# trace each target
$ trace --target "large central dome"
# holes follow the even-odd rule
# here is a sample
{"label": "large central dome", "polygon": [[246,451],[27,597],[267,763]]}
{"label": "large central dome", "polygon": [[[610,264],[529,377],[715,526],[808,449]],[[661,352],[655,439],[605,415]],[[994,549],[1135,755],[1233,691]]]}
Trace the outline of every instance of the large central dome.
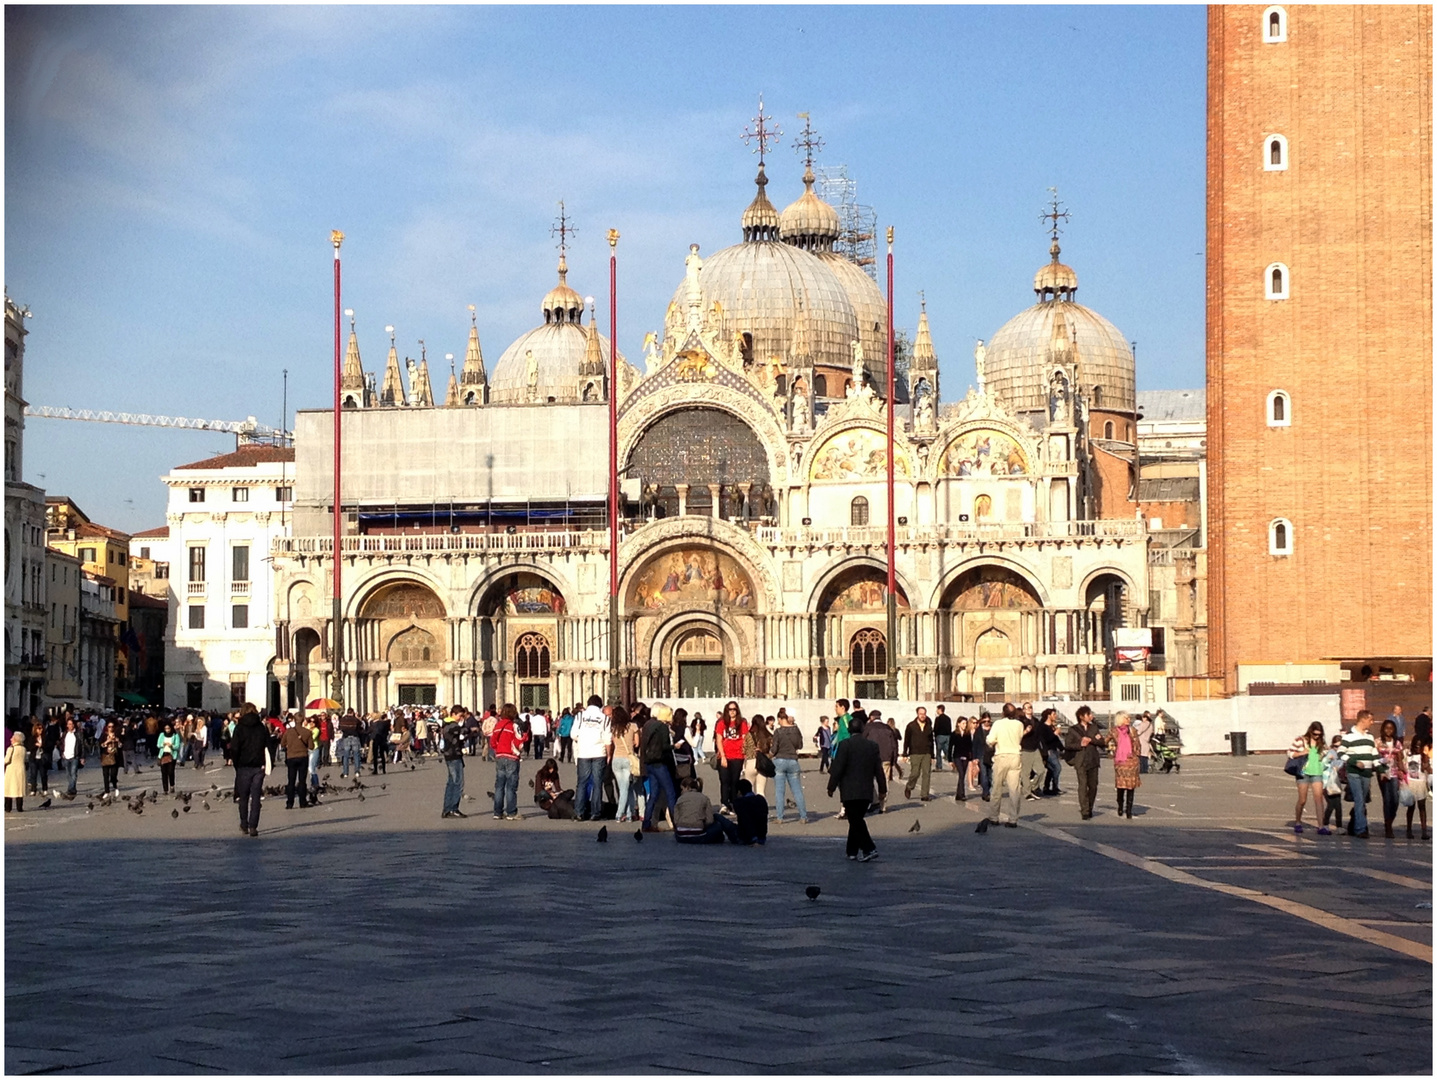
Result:
{"label": "large central dome", "polygon": [[[796,327],[803,318],[809,354],[815,366],[849,370],[853,360],[852,341],[860,341],[870,379],[881,387],[886,374],[883,330],[887,311],[877,287],[867,275],[832,251],[838,215],[812,192],[810,173],[802,197],[784,212],[780,240],[780,220],[763,191],[768,181],[761,168],[757,179],[758,193],[742,218],[744,240],[705,259],[697,278],[704,313],[709,314],[718,303],[719,335],[728,338],[744,334],[753,361],[790,363]],[[666,336],[677,344],[685,336],[689,283],[684,282],[676,289],[666,324]]]}

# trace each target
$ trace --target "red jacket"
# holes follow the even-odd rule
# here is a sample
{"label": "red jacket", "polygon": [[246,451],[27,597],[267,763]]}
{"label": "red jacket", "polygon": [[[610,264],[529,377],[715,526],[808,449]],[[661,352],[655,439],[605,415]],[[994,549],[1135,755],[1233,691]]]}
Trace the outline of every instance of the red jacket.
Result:
{"label": "red jacket", "polygon": [[527,736],[519,732],[511,720],[500,717],[496,721],[489,741],[496,758],[516,759],[520,757],[523,746],[527,743]]}

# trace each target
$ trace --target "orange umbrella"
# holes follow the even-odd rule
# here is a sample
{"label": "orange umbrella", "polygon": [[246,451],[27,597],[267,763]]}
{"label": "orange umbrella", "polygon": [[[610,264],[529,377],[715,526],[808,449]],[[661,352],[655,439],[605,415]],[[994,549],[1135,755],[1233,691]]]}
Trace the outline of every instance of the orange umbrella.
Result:
{"label": "orange umbrella", "polygon": [[336,710],[342,707],[340,702],[324,697],[319,697],[308,703],[305,707],[308,710]]}

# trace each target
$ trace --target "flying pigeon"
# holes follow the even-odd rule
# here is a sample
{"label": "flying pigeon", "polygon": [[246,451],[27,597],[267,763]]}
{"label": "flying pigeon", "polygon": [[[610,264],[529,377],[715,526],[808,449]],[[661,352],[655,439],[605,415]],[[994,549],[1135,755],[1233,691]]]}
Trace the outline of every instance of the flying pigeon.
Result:
{"label": "flying pigeon", "polygon": [[985,818],[980,821],[975,830],[976,833],[983,834],[988,831],[989,823],[989,819]]}
{"label": "flying pigeon", "polygon": [[916,833],[921,831],[921,823],[919,820],[915,820],[913,824],[908,831],[910,833]]}
{"label": "flying pigeon", "polygon": [[642,842],[644,838],[642,828],[637,829],[634,835],[636,842]]}
{"label": "flying pigeon", "polygon": [[608,838],[608,831],[607,826],[602,826],[597,835],[597,841],[600,843],[606,843]]}
{"label": "flying pigeon", "polygon": [[805,894],[810,901],[816,901],[821,893],[820,887],[811,885],[805,889]]}

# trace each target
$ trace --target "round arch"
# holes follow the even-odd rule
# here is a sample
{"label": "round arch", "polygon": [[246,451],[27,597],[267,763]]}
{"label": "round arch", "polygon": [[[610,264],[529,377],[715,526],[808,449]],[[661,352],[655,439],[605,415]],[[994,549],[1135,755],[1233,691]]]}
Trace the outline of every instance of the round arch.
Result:
{"label": "round arch", "polygon": [[722,552],[734,559],[747,574],[755,587],[751,612],[760,613],[777,608],[780,591],[767,554],[753,539],[748,531],[721,519],[692,517],[666,518],[646,525],[620,544],[620,597],[629,597],[636,577],[654,557],[684,546],[707,548]]}
{"label": "round arch", "polygon": [[[886,581],[887,566],[884,561],[872,556],[856,555],[843,555],[835,558],[822,568],[816,576],[814,585],[806,599],[806,610],[816,614],[825,593],[843,575],[857,569],[873,569]],[[903,573],[898,571],[896,577],[900,594],[911,608],[914,591]]]}
{"label": "round arch", "polygon": [[1110,565],[1105,565],[1090,570],[1082,579],[1077,593],[1085,606],[1089,603],[1088,594],[1092,586],[1099,578],[1107,576],[1118,578],[1130,595],[1136,596],[1136,586],[1128,572],[1118,567]]}
{"label": "round arch", "polygon": [[1044,608],[1051,606],[1051,598],[1040,577],[1033,568],[1010,558],[988,553],[965,559],[946,571],[932,592],[929,607],[935,610],[941,608],[949,592],[963,574],[971,570],[985,566],[995,566],[1007,569],[1023,579]]}
{"label": "round arch", "polygon": [[485,615],[486,602],[494,599],[493,595],[508,578],[529,575],[545,583],[557,596],[558,603],[553,610],[543,614],[562,614],[567,609],[569,593],[561,575],[555,574],[552,569],[530,562],[508,563],[482,576],[470,589],[463,609],[469,616],[478,617]]}
{"label": "round arch", "polygon": [[625,613],[631,616],[663,614],[673,604],[687,611],[697,606],[727,608],[750,614],[761,612],[759,577],[748,562],[725,545],[716,544],[707,536],[678,539],[655,547],[631,562],[621,578],[620,593]]}
{"label": "round arch", "polygon": [[633,404],[619,419],[619,438],[618,459],[621,471],[626,470],[640,439],[649,428],[666,414],[696,407],[711,408],[728,413],[744,423],[752,430],[768,458],[769,482],[776,489],[790,476],[787,436],[774,411],[739,391],[719,383],[704,383],[697,393],[695,384],[682,382],[649,393]]}
{"label": "round arch", "polygon": [[1011,421],[997,417],[985,417],[966,420],[945,433],[941,441],[936,441],[929,455],[926,471],[930,479],[941,480],[953,475],[943,470],[943,464],[951,450],[958,446],[970,434],[980,431],[993,431],[1009,439],[1026,459],[1027,469],[1025,474],[1030,476],[1039,472],[1042,456],[1037,441]]}
{"label": "round arch", "polygon": [[[886,477],[886,464],[871,472],[865,458],[886,445],[886,427],[879,417],[843,416],[824,424],[809,441],[802,481],[805,485],[817,483],[876,481]],[[915,453],[907,438],[895,431],[895,478],[908,482],[918,479],[914,468]],[[837,443],[847,433],[849,442],[841,448]],[[838,475],[819,476],[820,471],[838,473]]]}
{"label": "round arch", "polygon": [[[408,584],[420,586],[432,592],[446,614],[450,605],[445,602],[447,590],[442,583],[427,571],[410,566],[399,568],[385,566],[373,569],[348,589],[343,613],[346,618],[362,617],[365,606],[378,591],[384,587],[399,584]],[[320,610],[319,615],[323,617],[328,613]]]}
{"label": "round arch", "polygon": [[713,612],[688,610],[664,619],[649,637],[647,650],[650,667],[659,668],[670,666],[673,648],[693,630],[702,629],[716,635],[725,646],[725,664],[736,665],[743,663],[744,642],[738,631],[725,620]]}

